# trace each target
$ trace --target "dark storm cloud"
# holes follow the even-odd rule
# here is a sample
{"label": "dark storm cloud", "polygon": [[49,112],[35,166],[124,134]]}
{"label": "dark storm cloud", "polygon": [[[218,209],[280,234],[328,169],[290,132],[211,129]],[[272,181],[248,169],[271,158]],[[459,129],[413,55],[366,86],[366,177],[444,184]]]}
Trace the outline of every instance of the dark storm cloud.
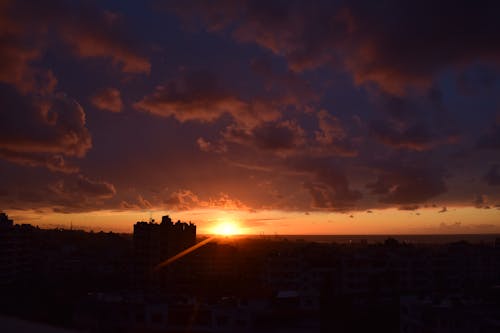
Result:
{"label": "dark storm cloud", "polygon": [[444,178],[445,174],[443,169],[437,168],[413,166],[394,166],[384,168],[379,170],[377,178],[374,182],[367,184],[367,187],[371,192],[379,197],[380,202],[385,203],[406,205],[424,202],[443,193],[447,190]]}
{"label": "dark storm cloud", "polygon": [[418,123],[410,124],[410,126],[399,126],[396,124],[389,122],[384,123],[384,122],[379,121],[371,123],[371,131],[376,138],[385,144],[397,148],[401,148],[422,151],[431,149],[439,145],[446,144],[453,144],[458,140],[458,136],[450,135],[449,137],[439,138],[436,134],[432,133],[428,126],[422,123]]}
{"label": "dark storm cloud", "polygon": [[249,145],[257,149],[267,151],[275,151],[280,152],[291,151],[298,148],[305,143],[305,134],[303,129],[296,122],[290,121],[283,121],[281,122],[267,122],[253,128],[249,129],[237,125],[229,126],[223,131],[223,137],[226,142],[237,143],[243,145]]}
{"label": "dark storm cloud", "polygon": [[377,105],[380,113],[370,122],[370,133],[381,142],[391,147],[419,151],[429,150],[441,145],[454,144],[459,143],[460,137],[452,125],[452,117],[446,111],[442,105],[440,93],[432,88],[428,96],[419,96],[419,98],[403,97],[387,94],[380,94],[377,98]]}
{"label": "dark storm cloud", "polygon": [[86,125],[85,112],[77,102],[62,94],[57,94],[40,97],[29,97],[20,95],[15,89],[0,84],[0,157],[13,162],[25,165],[39,166],[45,164],[49,169],[68,172],[77,171],[64,161],[64,157],[83,157],[92,146],[91,137]]}
{"label": "dark storm cloud", "polygon": [[[488,193],[489,204],[499,202],[498,179],[499,122],[493,120],[499,104],[499,24],[495,14],[497,3],[431,2],[307,1],[168,1],[169,13],[141,2],[33,1],[0,1],[0,188],[19,195],[9,196],[9,206],[70,212],[109,209],[137,210],[154,209],[182,210],[201,209],[275,209],[287,211],[361,211],[390,207],[405,209],[428,208],[429,199],[439,207],[472,206],[475,193]],[[453,151],[466,152],[468,158],[449,158]],[[484,176],[481,182],[472,175]]]}
{"label": "dark storm cloud", "polygon": [[302,129],[297,123],[286,121],[273,126],[268,124],[255,128],[253,132],[257,146],[262,149],[279,150],[285,149],[290,149],[299,145],[303,142],[304,131]]}
{"label": "dark storm cloud", "polygon": [[303,188],[307,189],[312,199],[311,207],[314,208],[325,209],[337,211],[341,211],[351,209],[355,206],[355,201],[361,198],[360,192],[345,192],[341,190],[340,192],[325,185],[321,184],[305,183]]}
{"label": "dark storm cloud", "polygon": [[22,180],[18,181],[18,185],[10,187],[8,197],[1,201],[3,209],[14,209],[23,208],[29,210],[39,210],[49,212],[51,211],[65,213],[94,211],[96,210],[110,207],[107,202],[116,195],[116,190],[113,184],[102,180],[90,178],[81,174],[77,174],[67,175],[59,174],[61,178],[58,177],[54,180],[46,180],[29,182],[29,186],[23,186]]}
{"label": "dark storm cloud", "polygon": [[113,197],[116,193],[115,187],[111,184],[107,182],[99,181],[92,180],[82,175],[79,175],[76,184],[76,191],[85,195],[103,199]]}
{"label": "dark storm cloud", "polygon": [[260,153],[273,152],[283,157],[290,155],[302,155],[314,158],[332,156],[355,157],[357,152],[352,140],[338,118],[324,110],[315,113],[309,112],[306,116],[318,118],[318,130],[309,132],[295,119],[263,122],[254,124],[244,121],[240,121],[229,125],[222,131],[219,141],[211,142],[204,139],[198,141],[199,148],[204,151],[227,152],[231,144],[235,144],[252,148]]}
{"label": "dark storm cloud", "polygon": [[105,207],[105,201],[115,196],[116,192],[114,185],[105,181],[91,179],[81,174],[79,175],[59,180],[50,184],[42,199],[38,203],[39,205],[48,206],[54,211],[64,213],[91,211]]}
{"label": "dark storm cloud", "polygon": [[[92,145],[89,131],[86,127],[85,113],[78,103],[62,94],[53,93],[58,82],[52,71],[39,63],[50,47],[54,45],[54,37],[72,49],[72,54],[79,58],[97,57],[110,59],[114,65],[125,72],[136,73],[149,72],[150,65],[147,59],[139,55],[134,49],[134,43],[127,37],[121,17],[117,14],[86,4],[74,2],[52,1],[41,6],[35,1],[2,1],[0,19],[0,81],[15,87],[17,92],[3,84],[0,88],[1,99],[0,112],[0,157],[11,162],[27,166],[46,166],[49,170],[70,173],[78,172],[78,168],[65,160],[67,156],[83,157]],[[92,100],[101,107],[117,111],[121,108],[119,92],[108,90]]]}
{"label": "dark storm cloud", "polygon": [[500,31],[500,25],[497,19],[498,3],[489,1],[472,2],[462,1],[422,1],[409,3],[397,1],[388,1],[381,3],[366,1],[345,2],[319,1],[312,2],[294,1],[220,1],[216,2],[190,1],[170,1],[166,7],[177,13],[188,22],[195,22],[198,17],[210,31],[229,31],[237,41],[257,44],[287,59],[290,67],[297,71],[318,67],[324,64],[341,65],[349,70],[357,83],[371,81],[377,83],[387,91],[402,92],[406,83],[421,85],[430,83],[433,75],[450,66],[459,67],[477,60],[498,62],[500,58],[500,47],[496,41]]}
{"label": "dark storm cloud", "polygon": [[326,158],[300,158],[295,158],[289,159],[287,164],[289,164],[291,168],[308,176],[310,180],[304,182],[303,187],[308,190],[313,200],[312,205],[316,208],[327,208],[333,210],[345,210],[354,207],[356,202],[362,198],[362,192],[350,188],[349,182],[342,167],[338,166],[333,160]]}

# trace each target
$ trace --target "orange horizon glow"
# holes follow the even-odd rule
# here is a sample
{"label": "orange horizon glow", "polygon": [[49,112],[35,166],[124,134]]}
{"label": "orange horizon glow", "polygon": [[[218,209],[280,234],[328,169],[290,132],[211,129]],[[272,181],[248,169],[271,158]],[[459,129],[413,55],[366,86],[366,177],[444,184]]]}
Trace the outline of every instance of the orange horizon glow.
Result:
{"label": "orange horizon glow", "polygon": [[17,224],[27,223],[44,228],[52,228],[75,229],[131,233],[133,224],[139,221],[148,221],[151,214],[158,221],[162,215],[170,215],[174,220],[191,221],[197,225],[197,233],[201,235],[277,235],[322,235],[350,235],[427,234],[447,234],[500,233],[500,209],[478,209],[474,207],[448,206],[447,211],[439,214],[439,208],[423,208],[416,211],[406,211],[395,208],[379,209],[346,213],[332,212],[298,212],[271,210],[254,211],[236,210],[202,209],[186,211],[167,211],[161,210],[151,211],[101,211],[67,214],[20,210],[18,211],[5,211]]}

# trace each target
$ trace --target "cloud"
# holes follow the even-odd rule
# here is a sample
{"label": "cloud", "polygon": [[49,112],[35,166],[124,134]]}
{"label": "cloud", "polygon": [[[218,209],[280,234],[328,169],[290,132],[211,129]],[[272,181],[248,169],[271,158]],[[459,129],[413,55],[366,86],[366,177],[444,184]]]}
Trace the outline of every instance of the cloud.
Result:
{"label": "cloud", "polygon": [[[35,196],[32,207],[42,207],[49,208],[55,212],[68,213],[75,212],[90,211],[102,208],[105,202],[115,196],[117,192],[113,184],[105,181],[97,180],[92,179],[79,173],[78,175],[64,178],[51,183],[47,190],[34,192]],[[41,194],[37,198],[37,193]]]}
{"label": "cloud", "polygon": [[82,175],[79,175],[76,183],[76,187],[77,191],[85,195],[86,196],[90,196],[101,199],[112,198],[116,193],[114,185],[107,182],[102,181],[98,181],[92,180]]}
{"label": "cloud", "polygon": [[249,208],[239,200],[230,198],[230,196],[224,193],[220,193],[218,196],[210,197],[206,200],[202,199],[196,194],[190,190],[182,189],[170,193],[163,201],[164,205],[171,209],[182,210],[187,210],[205,208],[232,210],[237,210],[241,209],[248,210]]}
{"label": "cloud", "polygon": [[115,88],[106,88],[91,96],[91,103],[96,107],[102,110],[113,112],[121,112],[123,107],[122,99],[121,98],[121,94],[119,90]]}
{"label": "cloud", "polygon": [[320,130],[315,132],[316,140],[324,144],[331,144],[337,141],[343,140],[347,135],[338,118],[330,114],[325,110],[320,110],[317,114],[318,121]]}
{"label": "cloud", "polygon": [[305,143],[305,132],[297,122],[293,121],[283,121],[279,122],[267,122],[250,129],[236,125],[228,126],[224,131],[222,135],[225,141],[228,142],[251,146],[259,150],[266,151],[289,152],[301,146]]}
{"label": "cloud", "polygon": [[500,165],[496,164],[491,164],[490,168],[486,174],[484,175],[483,179],[488,185],[492,186],[496,186],[500,185],[500,175],[499,168],[500,170]]}
{"label": "cloud", "polygon": [[291,155],[306,155],[312,158],[326,156],[335,156],[354,157],[357,153],[346,133],[335,116],[329,114],[325,111],[320,111],[318,116],[320,119],[319,130],[314,132],[314,137],[308,134],[298,121],[294,119],[263,122],[251,125],[245,122],[229,124],[221,133],[221,139],[217,147],[225,147],[225,152],[229,151],[230,144],[236,144],[253,148],[253,149],[262,153],[269,152],[273,153],[278,156],[285,157]]}
{"label": "cloud", "polygon": [[0,81],[14,86],[20,91],[24,93],[33,92],[52,92],[57,82],[57,80],[51,71],[42,69],[34,68],[30,65],[33,61],[38,59],[41,55],[41,51],[34,46],[28,45],[14,36],[0,33]]}
{"label": "cloud", "polygon": [[189,210],[199,206],[200,200],[196,194],[189,190],[181,189],[182,190],[175,191],[169,194],[168,197],[163,200],[163,203],[172,208],[178,210]]}
{"label": "cloud", "polygon": [[360,191],[351,189],[347,178],[342,168],[337,165],[329,158],[309,158],[299,157],[289,159],[288,158],[287,163],[291,169],[304,173],[310,179],[303,182],[303,187],[307,190],[313,199],[312,206],[316,208],[324,208],[332,210],[343,210],[352,209],[357,201],[363,197]]}
{"label": "cloud", "polygon": [[380,202],[395,204],[410,205],[423,202],[446,192],[447,189],[444,180],[444,171],[438,168],[434,168],[413,166],[395,166],[382,168],[378,172],[377,180],[366,185],[372,194],[378,195]]}
{"label": "cloud", "polygon": [[49,46],[53,45],[53,36],[71,48],[73,54],[79,58],[107,58],[123,72],[132,73],[150,73],[150,62],[136,52],[137,44],[128,35],[125,31],[121,16],[115,13],[98,9],[88,4],[77,2],[72,3],[61,1],[54,1],[40,6],[38,1],[2,1],[0,19],[2,28],[0,34],[0,81],[15,85],[22,93],[45,90],[51,92],[57,81],[51,71],[41,68],[33,63],[41,59]]}
{"label": "cloud", "polygon": [[200,150],[204,152],[209,152],[222,153],[227,152],[227,147],[225,143],[221,140],[214,142],[207,141],[207,140],[201,137],[199,137],[196,142]]}
{"label": "cloud", "polygon": [[[149,60],[137,53],[134,43],[127,35],[122,32],[123,28],[117,26],[121,16],[108,12],[97,12],[91,8],[77,8],[71,9],[68,19],[60,22],[58,28],[61,32],[61,37],[72,49],[75,55],[82,58],[90,58],[99,57],[111,59],[112,63],[126,73],[141,74],[150,72],[151,66]],[[77,25],[72,22],[75,18],[81,23]]]}
{"label": "cloud", "polygon": [[125,73],[150,73],[150,64],[148,60],[137,52],[137,42],[130,38],[130,33],[126,32],[124,19],[119,14],[103,10],[86,3],[69,3],[62,1],[56,1],[46,6],[41,11],[37,1],[22,4],[20,9],[25,13],[24,19],[32,25],[39,24],[38,28],[53,30],[65,43],[71,47],[75,55],[82,58],[95,57],[108,58]]}
{"label": "cloud", "polygon": [[[375,82],[387,91],[401,93],[407,84],[419,86],[431,84],[433,75],[450,67],[458,68],[478,60],[499,62],[500,47],[494,46],[500,30],[494,14],[498,9],[498,4],[489,2],[480,4],[461,1],[443,1],[439,2],[423,1],[409,3],[397,1],[386,2],[382,5],[367,1],[360,1],[353,3],[318,1],[312,3],[300,2],[222,1],[208,4],[203,1],[180,1],[168,2],[167,8],[175,12],[187,22],[200,22],[210,31],[229,34],[237,41],[256,44],[286,59],[291,69],[298,71],[316,68],[326,64],[347,69],[357,83]],[[465,34],[455,34],[463,30]]]}
{"label": "cloud", "polygon": [[260,92],[256,95],[246,99],[242,97],[243,93],[224,86],[219,77],[210,71],[182,71],[178,78],[156,87],[155,91],[134,104],[134,108],[140,111],[163,117],[173,117],[182,122],[194,121],[206,123],[213,122],[223,118],[231,121],[221,133],[221,137],[211,144],[204,138],[197,140],[199,148],[205,151],[211,150],[217,152],[227,151],[227,142],[236,143],[271,150],[283,150],[289,148],[284,146],[299,144],[303,131],[295,121],[279,120],[287,109],[301,107],[301,103],[294,105],[295,101],[270,93]]}
{"label": "cloud", "polygon": [[34,167],[44,167],[52,171],[58,172],[69,173],[75,173],[79,172],[79,167],[70,163],[61,155],[51,155],[31,153],[20,153],[7,150],[0,150],[0,158],[10,162],[25,166]]}
{"label": "cloud", "polygon": [[286,150],[295,147],[304,143],[304,130],[295,122],[289,121],[285,121],[275,124],[271,124],[267,123],[262,126],[256,127],[252,131],[256,145],[260,148],[266,150]]}
{"label": "cloud", "polygon": [[420,206],[418,205],[405,205],[398,207],[398,210],[409,211],[414,211],[420,208]]}
{"label": "cloud", "polygon": [[385,144],[397,148],[401,148],[418,151],[422,151],[429,150],[439,145],[456,143],[458,139],[457,136],[450,135],[449,137],[439,138],[436,134],[431,132],[428,126],[422,123],[415,123],[408,126],[398,126],[394,124],[389,124],[381,122],[373,122],[371,125],[371,130],[375,137]]}
{"label": "cloud", "polygon": [[153,206],[150,201],[145,199],[142,195],[137,195],[136,199],[135,201],[131,203],[127,201],[123,200],[120,204],[120,208],[124,209],[125,210],[149,210],[153,208]]}
{"label": "cloud", "polygon": [[321,110],[316,114],[318,121],[318,129],[315,133],[316,145],[317,143],[321,147],[317,147],[325,153],[331,153],[343,156],[355,156],[357,152],[352,145],[346,130],[339,119],[325,110]]}
{"label": "cloud", "polygon": [[455,144],[459,142],[459,136],[448,118],[441,101],[440,92],[434,89],[430,89],[429,96],[416,98],[404,97],[383,93],[376,97],[376,104],[379,109],[380,114],[372,120],[369,126],[370,133],[380,141],[386,145],[394,148],[418,151],[423,151],[430,150],[438,146],[448,144]]}
{"label": "cloud", "polygon": [[47,195],[36,201],[42,201],[46,200],[46,204],[55,208],[62,212],[71,211],[79,211],[92,210],[102,204],[103,200],[112,198],[116,194],[116,190],[113,184],[105,181],[94,180],[80,174],[73,178],[61,179],[49,185]]}
{"label": "cloud", "polygon": [[91,137],[86,125],[85,112],[77,102],[63,94],[57,94],[40,97],[22,96],[14,89],[4,85],[0,85],[0,157],[15,163],[34,166],[46,165],[49,169],[66,172],[72,172],[76,171],[75,167],[71,166],[65,161],[64,157],[83,157],[92,145]]}
{"label": "cloud", "polygon": [[51,92],[57,81],[51,71],[32,67],[31,63],[40,58],[42,54],[42,43],[34,41],[27,37],[23,20],[19,20],[9,13],[12,6],[11,1],[3,1],[0,5],[0,81],[14,86],[23,93],[35,91],[42,92]]}
{"label": "cloud", "polygon": [[356,191],[344,190],[337,187],[333,187],[320,183],[305,183],[304,187],[309,193],[312,199],[311,206],[312,208],[323,209],[338,211],[353,209],[355,201],[361,198],[361,193]]}
{"label": "cloud", "polygon": [[208,122],[213,121],[219,118],[224,114],[231,114],[236,117],[248,108],[247,104],[231,94],[221,87],[215,75],[209,72],[203,71],[189,72],[177,80],[173,80],[162,86],[157,86],[154,92],[133,105],[136,109],[159,116],[168,117],[173,117],[182,122],[193,120]]}

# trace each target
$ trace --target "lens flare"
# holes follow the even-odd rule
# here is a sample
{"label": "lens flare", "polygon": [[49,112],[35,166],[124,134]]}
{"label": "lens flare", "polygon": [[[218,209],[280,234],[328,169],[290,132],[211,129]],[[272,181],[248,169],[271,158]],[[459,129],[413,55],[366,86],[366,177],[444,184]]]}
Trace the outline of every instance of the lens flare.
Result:
{"label": "lens flare", "polygon": [[213,228],[213,233],[218,235],[225,236],[229,236],[236,235],[241,233],[241,231],[238,225],[238,224],[231,220],[223,220]]}

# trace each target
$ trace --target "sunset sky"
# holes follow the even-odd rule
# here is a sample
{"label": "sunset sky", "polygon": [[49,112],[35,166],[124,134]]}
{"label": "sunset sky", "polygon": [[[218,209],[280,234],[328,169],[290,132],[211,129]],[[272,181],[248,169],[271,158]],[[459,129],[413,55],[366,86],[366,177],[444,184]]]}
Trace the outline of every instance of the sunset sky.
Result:
{"label": "sunset sky", "polygon": [[211,231],[219,222],[237,223],[240,233],[287,234],[500,233],[500,4],[492,1],[337,1],[38,1],[0,0],[0,208],[18,223],[29,223],[43,227],[70,227],[131,232],[133,223],[170,214],[174,220],[194,221],[202,234]]}

